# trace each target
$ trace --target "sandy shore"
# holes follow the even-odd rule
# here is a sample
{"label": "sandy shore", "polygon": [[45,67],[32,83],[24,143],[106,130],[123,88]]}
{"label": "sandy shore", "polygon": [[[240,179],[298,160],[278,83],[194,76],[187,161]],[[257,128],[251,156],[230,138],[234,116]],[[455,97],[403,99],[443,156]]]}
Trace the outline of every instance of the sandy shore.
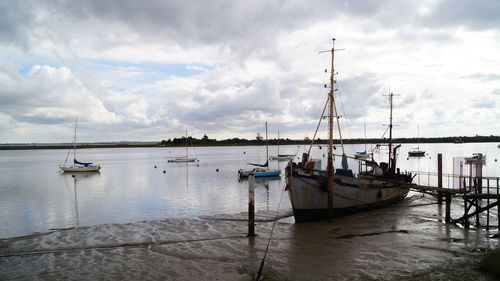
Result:
{"label": "sandy shore", "polygon": [[[170,219],[157,221],[104,225],[54,231],[54,232],[0,240],[0,280],[246,280],[254,279],[265,251],[273,222],[269,220],[275,214],[259,213],[256,228],[258,236],[253,238],[246,237],[247,225],[244,214],[229,216],[206,217],[202,219],[184,220]],[[333,223],[320,222],[316,223],[294,224],[280,221],[276,224],[263,271],[263,280],[495,280],[475,269],[478,260],[483,253],[498,246],[498,238],[488,238],[493,233],[482,230],[466,230],[454,225],[444,224],[439,221],[440,212],[435,200],[428,196],[415,195],[392,207],[335,219]]]}

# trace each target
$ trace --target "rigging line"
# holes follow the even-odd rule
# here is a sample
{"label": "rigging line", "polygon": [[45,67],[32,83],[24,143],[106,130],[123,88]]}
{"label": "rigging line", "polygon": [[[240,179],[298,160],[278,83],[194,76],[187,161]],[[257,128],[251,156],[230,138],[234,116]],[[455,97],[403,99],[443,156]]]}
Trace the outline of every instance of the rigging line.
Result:
{"label": "rigging line", "polygon": [[[276,212],[273,224],[269,237],[265,251],[259,269],[258,273],[255,280],[257,281],[259,280],[262,273],[266,257],[269,249],[270,243],[272,239],[273,231],[274,231],[277,220],[278,214],[282,200],[284,191],[285,191],[285,187],[284,189],[282,185],[282,191]],[[285,185],[287,184],[285,183],[284,183]]]}
{"label": "rigging line", "polygon": [[193,150],[193,152],[196,158],[198,158],[198,156],[196,152],[195,148],[192,141],[192,136],[190,140],[188,137],[187,141],[188,139],[190,143]]}
{"label": "rigging line", "polygon": [[66,166],[67,160],[71,151],[71,149],[69,149],[67,153],[66,158],[64,162],[63,166]]}
{"label": "rigging line", "polygon": [[333,97],[334,114],[335,118],[337,122],[338,129],[340,142],[341,142],[342,152],[344,154],[345,154],[344,145],[341,132],[339,118],[341,117],[338,115],[338,111],[337,111],[335,99]]}
{"label": "rigging line", "polygon": [[[317,115],[321,109],[321,108],[316,105],[316,109],[310,112],[313,112],[310,114],[309,119],[311,120],[315,119],[314,116],[318,116]],[[307,137],[312,129],[314,123],[312,122],[310,122],[305,136],[304,137],[304,138]],[[324,113],[324,109],[323,108],[323,113],[321,114],[320,119],[323,118]],[[328,100],[328,95],[325,99],[325,104]]]}
{"label": "rigging line", "polygon": [[324,106],[319,120],[313,137],[311,143],[310,148],[309,146],[308,154],[310,154],[311,149],[314,143],[314,141],[316,137],[319,127],[321,123],[322,118],[323,120],[324,113],[327,107],[329,98],[328,96],[326,99],[325,105]]}
{"label": "rigging line", "polygon": [[[344,117],[344,118],[346,125],[348,137],[352,139],[350,132],[350,128],[348,123],[348,119],[346,113],[343,102],[342,97],[341,91],[338,91],[340,101],[342,110]],[[337,83],[338,85],[338,82]]]}

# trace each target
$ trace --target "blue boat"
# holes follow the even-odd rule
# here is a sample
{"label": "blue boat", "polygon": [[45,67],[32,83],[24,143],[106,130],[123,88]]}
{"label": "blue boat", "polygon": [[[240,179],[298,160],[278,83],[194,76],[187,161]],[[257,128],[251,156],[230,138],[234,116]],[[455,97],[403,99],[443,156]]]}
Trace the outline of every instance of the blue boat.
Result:
{"label": "blue boat", "polygon": [[[250,174],[253,174],[255,178],[266,177],[279,177],[281,173],[281,170],[277,169],[269,169],[269,160],[267,160],[265,164],[260,164],[248,163],[248,164],[253,166],[257,166],[257,167],[250,170],[246,170],[240,169],[238,171],[238,175],[239,179],[246,178],[248,178]],[[267,121],[266,123],[266,159],[269,159],[268,153],[267,126]]]}

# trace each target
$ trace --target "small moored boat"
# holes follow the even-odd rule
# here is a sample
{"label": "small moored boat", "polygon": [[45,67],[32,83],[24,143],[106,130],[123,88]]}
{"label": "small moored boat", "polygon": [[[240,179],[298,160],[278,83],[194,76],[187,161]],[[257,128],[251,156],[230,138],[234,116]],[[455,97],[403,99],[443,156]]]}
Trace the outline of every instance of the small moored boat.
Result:
{"label": "small moored boat", "polygon": [[[62,172],[99,172],[101,168],[101,166],[97,164],[94,164],[90,162],[81,162],[76,159],[76,143],[77,121],[77,116],[75,119],[75,129],[73,143],[73,164],[71,165],[66,165],[67,163],[68,157],[66,157],[66,159],[63,165],[59,167]],[[71,152],[68,152],[68,156],[69,154]]]}

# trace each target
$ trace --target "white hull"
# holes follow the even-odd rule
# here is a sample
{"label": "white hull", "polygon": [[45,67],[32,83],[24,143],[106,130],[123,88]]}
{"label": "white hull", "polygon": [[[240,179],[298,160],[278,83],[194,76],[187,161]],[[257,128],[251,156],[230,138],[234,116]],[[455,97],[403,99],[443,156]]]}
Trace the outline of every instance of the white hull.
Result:
{"label": "white hull", "polygon": [[354,158],[358,159],[362,159],[366,160],[372,158],[372,154],[371,153],[367,154],[356,153],[354,156]]}
{"label": "white hull", "polygon": [[[409,191],[407,188],[401,188],[399,184],[395,183],[391,183],[372,178],[360,178],[338,175],[334,175],[333,196],[333,204],[334,216],[339,216],[366,210],[383,207],[396,202],[405,198]],[[292,176],[290,175],[287,167],[287,174],[288,190],[296,222],[322,220],[327,218],[328,200],[326,171],[319,172],[315,170],[312,175],[300,175],[301,169],[295,170]]]}
{"label": "white hull", "polygon": [[86,167],[84,166],[61,166],[60,169],[64,172],[97,172],[101,169],[100,165],[91,165]]}
{"label": "white hull", "polygon": [[293,159],[293,156],[270,156],[269,159],[272,160],[285,161],[289,161]]}
{"label": "white hull", "polygon": [[196,158],[177,158],[173,159],[169,159],[168,162],[194,162],[198,159]]}

